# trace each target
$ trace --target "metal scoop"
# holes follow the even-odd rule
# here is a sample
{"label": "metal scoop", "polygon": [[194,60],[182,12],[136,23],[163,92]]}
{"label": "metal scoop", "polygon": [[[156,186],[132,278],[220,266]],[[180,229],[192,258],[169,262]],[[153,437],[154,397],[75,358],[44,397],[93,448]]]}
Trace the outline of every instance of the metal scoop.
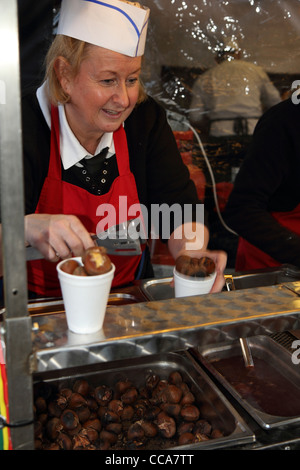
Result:
{"label": "metal scoop", "polygon": [[254,363],[251,351],[247,338],[239,338],[243,356],[245,364],[245,367],[254,367]]}
{"label": "metal scoop", "polygon": [[[109,228],[107,231],[96,234],[91,237],[97,244],[97,245],[105,247],[108,255],[127,256],[139,255],[142,253],[141,244],[146,243],[146,236],[143,230],[143,226],[139,217]],[[31,260],[42,259],[43,255],[36,249],[31,246],[26,246],[26,257],[27,261]]]}
{"label": "metal scoop", "polygon": [[[245,367],[250,368],[250,367],[254,367],[254,363],[251,351],[247,338],[239,338],[240,343],[242,351],[242,354],[244,359]],[[231,291],[233,286],[232,278],[228,278],[227,280],[226,278],[226,285],[227,291]]]}

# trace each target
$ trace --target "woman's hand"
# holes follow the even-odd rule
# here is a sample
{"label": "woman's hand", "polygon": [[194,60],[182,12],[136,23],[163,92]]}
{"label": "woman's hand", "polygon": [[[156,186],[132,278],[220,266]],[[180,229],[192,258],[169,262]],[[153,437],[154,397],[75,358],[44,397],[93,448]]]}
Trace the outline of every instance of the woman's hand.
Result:
{"label": "woman's hand", "polygon": [[199,258],[207,256],[212,259],[216,266],[216,271],[217,273],[215,281],[210,292],[213,293],[221,291],[225,283],[224,272],[227,261],[227,254],[223,251],[211,251],[206,249],[209,238],[209,231],[203,224],[194,222],[185,224],[179,227],[172,233],[168,242],[168,247],[170,252],[175,260],[182,255]]}
{"label": "woman's hand", "polygon": [[26,243],[34,247],[39,250],[46,260],[55,262],[59,259],[65,259],[74,256],[81,256],[86,249],[95,245],[90,235],[81,222],[76,216],[70,215],[33,214],[25,216],[25,237]]}

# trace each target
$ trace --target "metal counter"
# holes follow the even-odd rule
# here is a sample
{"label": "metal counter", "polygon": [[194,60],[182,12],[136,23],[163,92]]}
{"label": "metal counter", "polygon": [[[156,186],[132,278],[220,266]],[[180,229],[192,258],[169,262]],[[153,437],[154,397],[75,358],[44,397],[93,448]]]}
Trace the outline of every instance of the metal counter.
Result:
{"label": "metal counter", "polygon": [[[177,299],[173,298],[159,301],[135,303],[127,305],[108,306],[103,329],[97,333],[89,335],[81,335],[73,333],[68,330],[64,312],[33,316],[32,343],[33,347],[30,363],[31,373],[62,369],[71,366],[75,367],[87,364],[91,364],[187,349],[196,345],[208,345],[261,334],[268,334],[300,328],[300,298],[293,292],[282,285],[275,285],[266,287],[249,289]],[[300,289],[300,282],[285,283],[293,289]]]}
{"label": "metal counter", "polygon": [[[33,315],[33,349],[30,361],[33,377],[43,380],[49,377],[72,376],[75,370],[88,371],[86,366],[95,367],[100,371],[109,367],[110,363],[124,359],[126,367],[133,366],[139,357],[148,356],[149,360],[157,354],[159,358],[174,351],[187,350],[195,346],[207,347],[226,342],[233,342],[242,336],[272,335],[291,330],[299,330],[300,282],[293,282],[283,284],[232,291],[215,294],[176,299],[172,297],[161,300],[146,302],[137,302],[126,305],[108,305],[103,329],[96,334],[90,335],[78,335],[68,331],[62,304],[56,300],[52,313]],[[247,412],[245,408],[213,376],[208,375],[254,434],[256,439],[248,442],[232,442],[232,449],[258,450],[269,449],[300,449],[300,432],[297,425],[281,426],[270,431],[262,428]],[[165,289],[161,297],[170,295]],[[160,286],[168,281],[160,280]],[[187,445],[186,450],[193,448]]]}

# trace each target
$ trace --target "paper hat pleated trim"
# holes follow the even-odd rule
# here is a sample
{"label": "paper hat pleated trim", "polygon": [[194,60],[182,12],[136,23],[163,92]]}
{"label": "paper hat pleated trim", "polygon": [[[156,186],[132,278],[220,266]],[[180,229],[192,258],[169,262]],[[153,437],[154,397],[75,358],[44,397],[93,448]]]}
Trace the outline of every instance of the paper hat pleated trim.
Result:
{"label": "paper hat pleated trim", "polygon": [[146,7],[141,7],[118,0],[109,0],[105,1],[91,0],[62,0],[59,23],[57,33],[68,36],[126,55],[133,57],[140,56],[144,54],[150,9]]}

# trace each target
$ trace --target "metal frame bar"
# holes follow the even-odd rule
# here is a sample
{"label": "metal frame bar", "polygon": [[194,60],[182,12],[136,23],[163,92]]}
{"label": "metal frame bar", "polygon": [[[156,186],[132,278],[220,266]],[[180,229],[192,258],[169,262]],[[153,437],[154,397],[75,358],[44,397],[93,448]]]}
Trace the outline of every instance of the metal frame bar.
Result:
{"label": "metal frame bar", "polygon": [[[29,358],[32,348],[31,332],[32,324],[27,309],[27,283],[24,238],[24,202],[22,150],[20,75],[17,0],[0,0],[0,160],[0,181],[2,236],[5,311],[3,327],[1,333],[4,339],[8,387],[9,407],[9,423],[32,422],[33,413],[32,377],[29,365]],[[33,424],[28,425],[11,428],[12,445],[14,449],[33,449]]]}

